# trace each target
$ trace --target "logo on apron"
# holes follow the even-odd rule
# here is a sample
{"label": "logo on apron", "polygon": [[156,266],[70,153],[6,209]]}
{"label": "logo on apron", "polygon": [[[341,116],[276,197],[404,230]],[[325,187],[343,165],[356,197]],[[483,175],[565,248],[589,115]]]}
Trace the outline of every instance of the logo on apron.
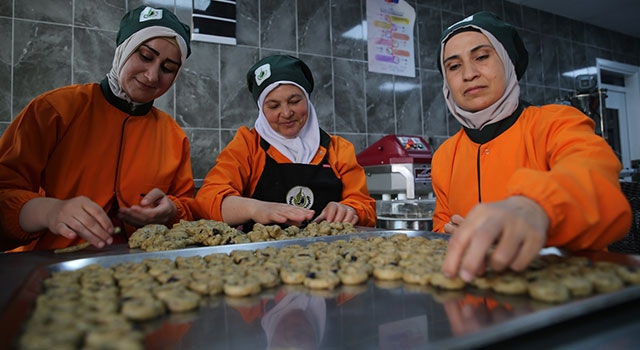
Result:
{"label": "logo on apron", "polygon": [[288,204],[309,209],[312,207],[314,201],[314,197],[313,193],[310,188],[302,186],[295,186],[289,190],[286,196],[286,200]]}

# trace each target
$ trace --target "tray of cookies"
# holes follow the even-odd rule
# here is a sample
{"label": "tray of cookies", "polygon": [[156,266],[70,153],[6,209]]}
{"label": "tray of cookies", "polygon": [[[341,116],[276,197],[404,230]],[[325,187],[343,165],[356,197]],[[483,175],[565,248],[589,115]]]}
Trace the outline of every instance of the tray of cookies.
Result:
{"label": "tray of cookies", "polygon": [[[141,245],[123,254],[76,259],[42,267],[33,272],[17,294],[25,308],[10,316],[19,326],[11,335],[15,348],[167,348],[196,349],[207,347],[244,348],[303,347],[339,348],[472,347],[482,346],[636,298],[640,291],[640,258],[633,256],[606,253],[569,255],[557,249],[543,250],[525,272],[488,273],[470,283],[442,276],[440,267],[447,245],[447,235],[421,231],[370,230],[263,241],[237,241],[214,245],[192,244],[147,244],[144,251]],[[155,235],[148,229],[140,244]]]}

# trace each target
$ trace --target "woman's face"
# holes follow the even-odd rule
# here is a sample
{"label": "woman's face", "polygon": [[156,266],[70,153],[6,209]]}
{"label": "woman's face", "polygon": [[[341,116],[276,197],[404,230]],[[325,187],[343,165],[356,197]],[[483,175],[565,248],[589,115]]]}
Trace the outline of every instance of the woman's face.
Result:
{"label": "woman's face", "polygon": [[450,38],[443,48],[443,70],[445,74],[445,78],[456,104],[466,111],[475,112],[482,110],[490,106],[502,96],[506,87],[506,78],[504,65],[498,54],[486,36],[480,32],[466,31],[457,34]]}
{"label": "woman's face", "polygon": [[296,86],[291,84],[281,84],[267,94],[262,107],[263,112],[271,128],[286,138],[292,138],[296,137],[308,119],[308,104],[304,92]]}
{"label": "woman's face", "polygon": [[124,64],[120,73],[120,84],[127,95],[135,102],[144,103],[150,102],[164,94],[171,86],[174,81],[180,66],[181,57],[179,48],[166,39],[160,38],[154,38],[140,45],[131,55]]}

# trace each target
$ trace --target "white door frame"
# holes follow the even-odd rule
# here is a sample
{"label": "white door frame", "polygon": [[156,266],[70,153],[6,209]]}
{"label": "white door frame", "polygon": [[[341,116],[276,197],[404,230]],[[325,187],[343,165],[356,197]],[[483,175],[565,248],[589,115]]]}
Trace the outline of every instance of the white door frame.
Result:
{"label": "white door frame", "polygon": [[[626,89],[620,86],[601,84],[601,88],[606,90],[605,108],[610,109],[617,109],[619,113],[618,118],[620,155],[623,168],[631,168],[630,142],[630,135],[628,121],[630,120],[627,109],[627,102]],[[611,135],[607,135],[609,138]]]}
{"label": "white door frame", "polygon": [[[624,92],[626,96],[626,120],[620,122],[620,126],[626,125],[627,130],[620,130],[620,135],[625,135],[629,145],[621,145],[621,147],[628,147],[630,160],[640,159],[640,138],[629,136],[640,134],[640,115],[636,111],[640,111],[640,67],[599,58],[596,59],[598,86],[601,88],[608,88],[602,85],[600,70],[605,70],[618,73],[625,76],[625,83]],[[629,166],[627,163],[625,166]]]}

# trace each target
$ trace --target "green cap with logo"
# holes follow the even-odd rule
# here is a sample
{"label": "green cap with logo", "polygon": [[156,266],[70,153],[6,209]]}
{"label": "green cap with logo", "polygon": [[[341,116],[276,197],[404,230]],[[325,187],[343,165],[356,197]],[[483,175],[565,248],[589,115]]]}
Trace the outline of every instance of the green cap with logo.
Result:
{"label": "green cap with logo", "polygon": [[247,73],[247,80],[248,88],[256,102],[265,88],[273,83],[280,81],[291,81],[303,87],[308,95],[313,91],[314,83],[313,77],[310,69],[303,61],[298,58],[288,55],[272,55],[264,58],[252,66]]}
{"label": "green cap with logo", "polygon": [[514,66],[518,81],[524,74],[528,64],[528,53],[520,36],[515,28],[492,12],[482,11],[468,17],[452,25],[443,32],[440,41],[441,45],[439,45],[437,59],[438,61],[437,66],[442,74],[441,59],[442,51],[442,44],[458,33],[467,30],[467,28],[480,28],[489,32],[501,43],[508,54]]}
{"label": "green cap with logo", "polygon": [[143,5],[125,14],[120,23],[119,31],[116,38],[117,47],[133,34],[144,28],[154,26],[161,26],[166,27],[174,31],[185,40],[187,48],[187,57],[191,54],[190,41],[190,27],[186,24],[180,21],[174,13],[163,7],[155,8]]}

